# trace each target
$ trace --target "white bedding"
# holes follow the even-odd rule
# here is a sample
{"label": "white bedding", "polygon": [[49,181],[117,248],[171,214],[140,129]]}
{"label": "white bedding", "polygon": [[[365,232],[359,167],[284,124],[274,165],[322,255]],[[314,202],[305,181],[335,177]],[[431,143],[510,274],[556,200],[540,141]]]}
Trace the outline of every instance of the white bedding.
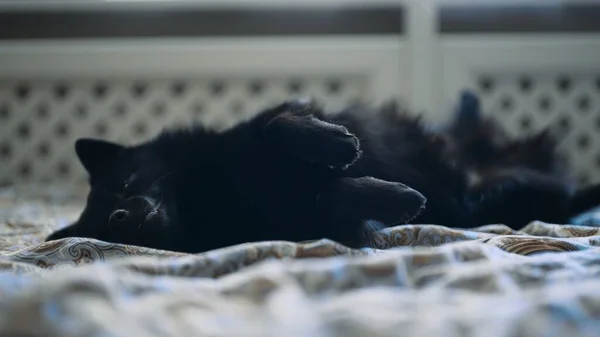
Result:
{"label": "white bedding", "polygon": [[74,219],[82,208],[82,201],[50,190],[11,189],[0,192],[0,268],[0,336],[365,336],[570,336],[600,336],[600,228],[561,226],[536,222],[517,232],[498,225],[467,230],[451,229],[441,226],[402,226],[381,231],[374,249],[352,250],[327,240],[303,244],[268,242],[242,245],[198,255],[188,255],[77,238],[41,243],[48,233]]}

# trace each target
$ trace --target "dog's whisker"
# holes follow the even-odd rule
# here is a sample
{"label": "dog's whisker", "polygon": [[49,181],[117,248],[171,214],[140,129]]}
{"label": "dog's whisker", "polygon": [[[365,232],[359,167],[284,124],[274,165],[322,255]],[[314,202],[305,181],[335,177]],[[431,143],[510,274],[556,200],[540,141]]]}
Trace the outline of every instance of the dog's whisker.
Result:
{"label": "dog's whisker", "polygon": [[174,172],[169,172],[156,179],[147,190],[151,190],[154,187],[160,182],[164,179],[174,174]]}

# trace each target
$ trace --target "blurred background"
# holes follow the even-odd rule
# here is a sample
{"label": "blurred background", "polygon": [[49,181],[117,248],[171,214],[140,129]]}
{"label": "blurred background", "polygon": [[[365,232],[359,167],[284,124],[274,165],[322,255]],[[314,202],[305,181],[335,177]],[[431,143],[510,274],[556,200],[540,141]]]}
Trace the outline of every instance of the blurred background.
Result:
{"label": "blurred background", "polygon": [[73,142],[80,137],[97,137],[130,144],[150,138],[165,127],[200,122],[215,128],[225,128],[269,105],[295,97],[313,97],[332,110],[357,100],[376,104],[395,99],[412,113],[423,114],[428,121],[439,123],[449,119],[462,89],[473,89],[481,98],[485,113],[499,121],[514,135],[522,135],[551,126],[565,137],[560,145],[568,153],[571,167],[581,183],[600,182],[600,1],[514,1],[441,1],[314,0],[178,1],[113,1],[91,0],[65,1],[0,1],[0,186],[21,183],[59,183],[70,186],[85,182],[85,174],[74,155]]}

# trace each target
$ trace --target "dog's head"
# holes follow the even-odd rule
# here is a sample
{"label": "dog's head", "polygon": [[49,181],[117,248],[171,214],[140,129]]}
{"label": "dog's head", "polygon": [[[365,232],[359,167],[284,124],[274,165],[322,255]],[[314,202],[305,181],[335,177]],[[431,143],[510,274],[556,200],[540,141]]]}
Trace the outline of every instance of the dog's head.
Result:
{"label": "dog's head", "polygon": [[176,225],[177,211],[175,205],[169,204],[168,200],[172,200],[174,173],[169,171],[149,148],[144,146],[130,147],[97,139],[79,139],[75,145],[76,154],[89,176],[90,190],[85,208],[80,217],[75,223],[51,234],[46,240],[55,240],[67,237],[87,237],[112,242],[168,249],[177,230]]}

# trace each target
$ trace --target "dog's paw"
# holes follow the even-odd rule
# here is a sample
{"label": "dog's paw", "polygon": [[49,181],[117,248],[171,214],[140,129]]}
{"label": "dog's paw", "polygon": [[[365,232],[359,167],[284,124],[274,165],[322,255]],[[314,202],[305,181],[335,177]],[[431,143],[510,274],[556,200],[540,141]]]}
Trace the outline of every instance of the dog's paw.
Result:
{"label": "dog's paw", "polygon": [[336,213],[344,217],[362,221],[371,220],[389,226],[405,223],[418,216],[424,210],[426,203],[426,198],[419,192],[402,183],[385,181],[371,177],[362,177],[358,178],[341,178],[333,185],[327,196],[327,203],[334,206]]}
{"label": "dog's paw", "polygon": [[354,163],[360,157],[360,140],[343,126],[327,122],[320,115],[319,110],[311,105],[296,103],[288,106],[287,110],[268,121],[265,128],[265,133],[272,145],[282,148],[287,152],[300,159],[330,167],[342,169]]}
{"label": "dog's paw", "polygon": [[310,115],[310,121],[307,121],[307,125],[311,125],[313,131],[313,136],[307,139],[306,150],[303,154],[307,160],[325,165],[334,168],[346,168],[355,162],[361,156],[360,141],[356,136],[348,131],[345,127],[322,121]]}

